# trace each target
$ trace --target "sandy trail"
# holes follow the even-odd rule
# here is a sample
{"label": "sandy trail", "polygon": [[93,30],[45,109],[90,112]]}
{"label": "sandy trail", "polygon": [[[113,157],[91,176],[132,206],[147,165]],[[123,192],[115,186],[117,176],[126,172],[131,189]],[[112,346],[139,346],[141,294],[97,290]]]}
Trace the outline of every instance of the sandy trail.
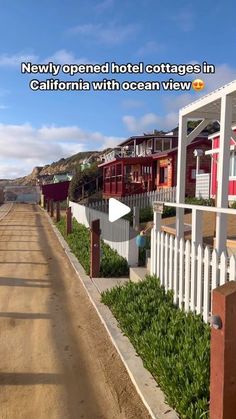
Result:
{"label": "sandy trail", "polygon": [[44,212],[34,205],[14,204],[13,209],[0,223],[0,333],[1,337],[0,354],[0,419],[73,419],[86,418],[115,419],[120,418],[147,419],[149,415],[135,391],[126,371],[97,316],[55,235]]}

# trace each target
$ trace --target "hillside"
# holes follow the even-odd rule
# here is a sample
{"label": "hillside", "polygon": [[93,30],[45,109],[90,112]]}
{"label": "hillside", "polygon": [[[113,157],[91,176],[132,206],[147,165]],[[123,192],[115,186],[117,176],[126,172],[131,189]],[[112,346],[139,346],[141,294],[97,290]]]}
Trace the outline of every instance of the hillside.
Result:
{"label": "hillside", "polygon": [[59,160],[50,164],[40,167],[35,167],[29,175],[19,178],[13,180],[3,179],[0,180],[0,186],[7,185],[35,185],[37,177],[48,175],[52,175],[58,173],[73,172],[79,164],[81,164],[84,159],[88,157],[94,153],[103,154],[104,151],[99,152],[93,151],[88,151],[84,152],[80,152],[67,158],[62,158]]}

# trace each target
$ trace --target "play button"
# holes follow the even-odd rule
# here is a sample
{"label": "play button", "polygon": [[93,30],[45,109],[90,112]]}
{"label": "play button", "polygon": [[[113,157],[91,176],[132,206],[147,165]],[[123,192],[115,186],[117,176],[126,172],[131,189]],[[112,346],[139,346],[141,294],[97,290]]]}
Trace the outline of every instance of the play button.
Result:
{"label": "play button", "polygon": [[113,198],[110,198],[109,201],[109,221],[112,222],[113,222],[121,218],[127,214],[131,212],[131,208],[121,202],[120,201]]}

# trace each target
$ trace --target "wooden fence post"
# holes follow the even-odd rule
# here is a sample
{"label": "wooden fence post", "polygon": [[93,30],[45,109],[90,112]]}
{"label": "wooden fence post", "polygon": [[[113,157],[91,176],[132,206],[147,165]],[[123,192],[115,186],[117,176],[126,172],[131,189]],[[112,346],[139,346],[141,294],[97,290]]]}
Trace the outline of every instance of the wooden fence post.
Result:
{"label": "wooden fence post", "polygon": [[56,222],[59,222],[60,220],[60,201],[57,201],[56,204]]}
{"label": "wooden fence post", "polygon": [[72,233],[72,214],[71,207],[68,207],[66,211],[66,233],[67,235]]}
{"label": "wooden fence post", "polygon": [[90,277],[93,278],[99,277],[100,269],[100,233],[101,235],[100,228],[100,220],[98,219],[93,221],[92,220],[91,226],[90,247],[91,245],[90,252]]}
{"label": "wooden fence post", "polygon": [[52,198],[50,201],[50,215],[53,219],[54,215],[54,202]]}
{"label": "wooden fence post", "polygon": [[211,336],[211,370],[210,393],[210,419],[231,419],[235,417],[236,407],[236,281],[230,281],[214,290],[213,289],[212,311],[212,317],[209,319],[212,325]]}
{"label": "wooden fence post", "polygon": [[45,198],[44,194],[41,194],[40,201],[40,206],[43,208],[45,208]]}

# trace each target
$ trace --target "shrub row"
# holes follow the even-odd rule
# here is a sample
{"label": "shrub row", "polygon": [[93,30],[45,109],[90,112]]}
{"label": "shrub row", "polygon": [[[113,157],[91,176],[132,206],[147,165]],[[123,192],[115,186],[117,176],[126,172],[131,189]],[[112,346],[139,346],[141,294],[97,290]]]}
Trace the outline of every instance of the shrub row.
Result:
{"label": "shrub row", "polygon": [[204,323],[201,317],[181,310],[174,305],[172,292],[166,292],[156,277],[147,277],[145,281],[135,284],[130,282],[122,287],[117,287],[102,294],[102,300],[111,310],[117,319],[122,330],[127,335],[143,361],[145,366],[152,374],[164,392],[168,402],[184,419],[199,419],[208,417],[209,383],[210,327]]}
{"label": "shrub row", "polygon": [[[75,255],[83,267],[86,273],[89,274],[90,270],[90,234],[89,229],[84,226],[80,224],[73,218],[73,232],[66,237],[66,223],[65,218],[62,218],[60,222],[57,223],[57,227],[68,243],[72,251]],[[101,259],[100,274],[101,277],[114,277],[125,276],[129,274],[129,269],[127,261],[108,245],[101,241],[102,257]]]}

